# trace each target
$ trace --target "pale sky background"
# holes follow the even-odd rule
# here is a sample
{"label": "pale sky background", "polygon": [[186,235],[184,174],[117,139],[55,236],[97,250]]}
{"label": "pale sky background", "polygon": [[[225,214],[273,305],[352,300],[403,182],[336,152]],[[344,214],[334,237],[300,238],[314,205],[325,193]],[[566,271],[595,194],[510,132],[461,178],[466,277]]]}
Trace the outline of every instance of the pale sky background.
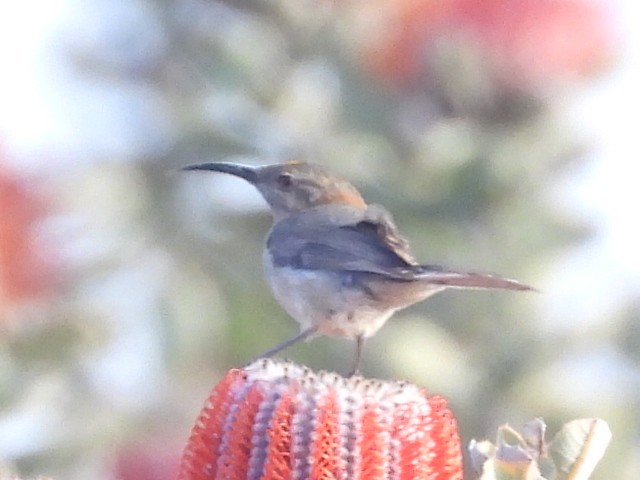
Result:
{"label": "pale sky background", "polygon": [[[597,234],[593,239],[568,254],[551,272],[545,290],[544,320],[550,329],[574,328],[576,323],[588,324],[606,319],[608,313],[616,310],[621,296],[640,294],[640,165],[639,133],[637,116],[640,109],[640,31],[637,26],[640,15],[640,3],[633,0],[616,0],[610,2],[614,9],[622,41],[618,62],[614,70],[575,95],[567,106],[567,114],[576,130],[592,147],[587,165],[560,184],[552,198],[571,212],[576,212],[596,226]],[[593,291],[593,284],[600,285],[601,289]],[[601,281],[594,282],[594,276],[600,277]]]}

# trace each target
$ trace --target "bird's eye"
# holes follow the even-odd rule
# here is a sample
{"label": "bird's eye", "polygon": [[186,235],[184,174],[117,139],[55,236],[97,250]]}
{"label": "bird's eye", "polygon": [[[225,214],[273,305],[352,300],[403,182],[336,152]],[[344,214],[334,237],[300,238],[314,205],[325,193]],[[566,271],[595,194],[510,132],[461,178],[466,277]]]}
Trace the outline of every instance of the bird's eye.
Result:
{"label": "bird's eye", "polygon": [[283,188],[288,188],[292,185],[293,181],[292,175],[288,173],[283,173],[278,176],[277,181],[279,186]]}

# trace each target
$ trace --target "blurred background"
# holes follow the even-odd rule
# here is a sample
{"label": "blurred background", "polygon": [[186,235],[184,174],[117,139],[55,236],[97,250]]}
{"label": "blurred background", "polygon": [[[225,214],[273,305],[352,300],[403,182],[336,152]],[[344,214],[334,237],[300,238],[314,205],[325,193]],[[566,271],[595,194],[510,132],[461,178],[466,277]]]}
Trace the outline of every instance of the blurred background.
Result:
{"label": "blurred background", "polygon": [[[634,1],[544,0],[232,0],[55,0],[47,2],[28,0],[0,5],[0,425],[0,474],[46,475],[59,479],[173,479],[180,453],[209,390],[225,372],[295,333],[297,326],[275,303],[261,275],[261,248],[271,220],[259,195],[239,180],[220,175],[176,172],[183,165],[241,155],[261,164],[300,158],[323,164],[352,180],[370,201],[387,205],[421,261],[498,272],[537,286],[543,293],[447,292],[399,314],[368,343],[363,370],[367,376],[410,380],[447,397],[458,418],[464,445],[472,438],[492,438],[498,425],[508,422],[517,427],[537,415],[545,418],[552,433],[574,417],[601,417],[610,423],[614,439],[594,478],[636,479],[640,474],[640,245],[637,120],[640,73],[640,9]],[[319,339],[287,350],[285,356],[315,368],[347,372],[354,346],[345,340]]]}

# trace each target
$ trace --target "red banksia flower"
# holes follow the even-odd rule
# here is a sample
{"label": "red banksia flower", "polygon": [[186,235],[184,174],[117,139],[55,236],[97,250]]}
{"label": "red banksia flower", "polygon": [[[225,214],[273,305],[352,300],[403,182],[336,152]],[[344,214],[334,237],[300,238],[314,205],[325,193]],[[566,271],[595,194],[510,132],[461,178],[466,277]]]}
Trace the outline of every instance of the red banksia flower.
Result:
{"label": "red banksia flower", "polygon": [[372,36],[371,45],[365,51],[365,64],[376,75],[397,84],[406,85],[416,81],[427,67],[425,58],[436,55],[441,41],[459,35],[481,49],[493,64],[495,79],[517,86],[533,86],[564,79],[579,80],[600,72],[611,63],[615,42],[614,26],[611,22],[611,14],[605,2],[577,0],[446,0],[435,2],[428,0],[381,0],[373,3],[367,2],[384,15],[386,28]]}
{"label": "red banksia flower", "polygon": [[44,200],[28,183],[3,166],[0,159],[0,318],[13,307],[29,301],[45,297],[52,292],[53,284],[53,264],[46,250],[46,245],[40,245],[37,241],[36,228],[39,222],[43,220],[47,213]]}
{"label": "red banksia flower", "polygon": [[296,364],[281,361],[261,360],[241,370],[231,370],[213,390],[194,427],[181,461],[179,480],[226,479],[270,480],[291,479],[328,480],[332,479],[367,480],[399,479],[403,480],[462,479],[462,460],[456,422],[443,397],[427,397],[425,391],[409,383],[371,380],[360,377],[344,378],[336,374],[324,372],[316,373]]}

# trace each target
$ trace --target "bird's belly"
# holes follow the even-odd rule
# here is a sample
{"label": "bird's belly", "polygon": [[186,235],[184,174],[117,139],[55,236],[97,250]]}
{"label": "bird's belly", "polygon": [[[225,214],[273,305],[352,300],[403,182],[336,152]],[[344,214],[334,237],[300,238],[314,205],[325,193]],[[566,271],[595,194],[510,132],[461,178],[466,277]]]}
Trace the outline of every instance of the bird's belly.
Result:
{"label": "bird's belly", "polygon": [[367,337],[373,335],[393,313],[395,309],[379,309],[366,293],[356,288],[344,287],[338,273],[324,271],[296,269],[287,267],[274,268],[269,259],[265,258],[265,273],[276,300],[304,329],[317,325],[319,333],[327,335],[354,338],[360,335]]}
{"label": "bird's belly", "polygon": [[323,321],[318,330],[322,333],[328,335],[341,337],[354,338],[358,336],[369,337],[376,333],[393,313],[393,311],[381,311],[365,306],[361,307],[344,312],[340,312],[333,316]]}

